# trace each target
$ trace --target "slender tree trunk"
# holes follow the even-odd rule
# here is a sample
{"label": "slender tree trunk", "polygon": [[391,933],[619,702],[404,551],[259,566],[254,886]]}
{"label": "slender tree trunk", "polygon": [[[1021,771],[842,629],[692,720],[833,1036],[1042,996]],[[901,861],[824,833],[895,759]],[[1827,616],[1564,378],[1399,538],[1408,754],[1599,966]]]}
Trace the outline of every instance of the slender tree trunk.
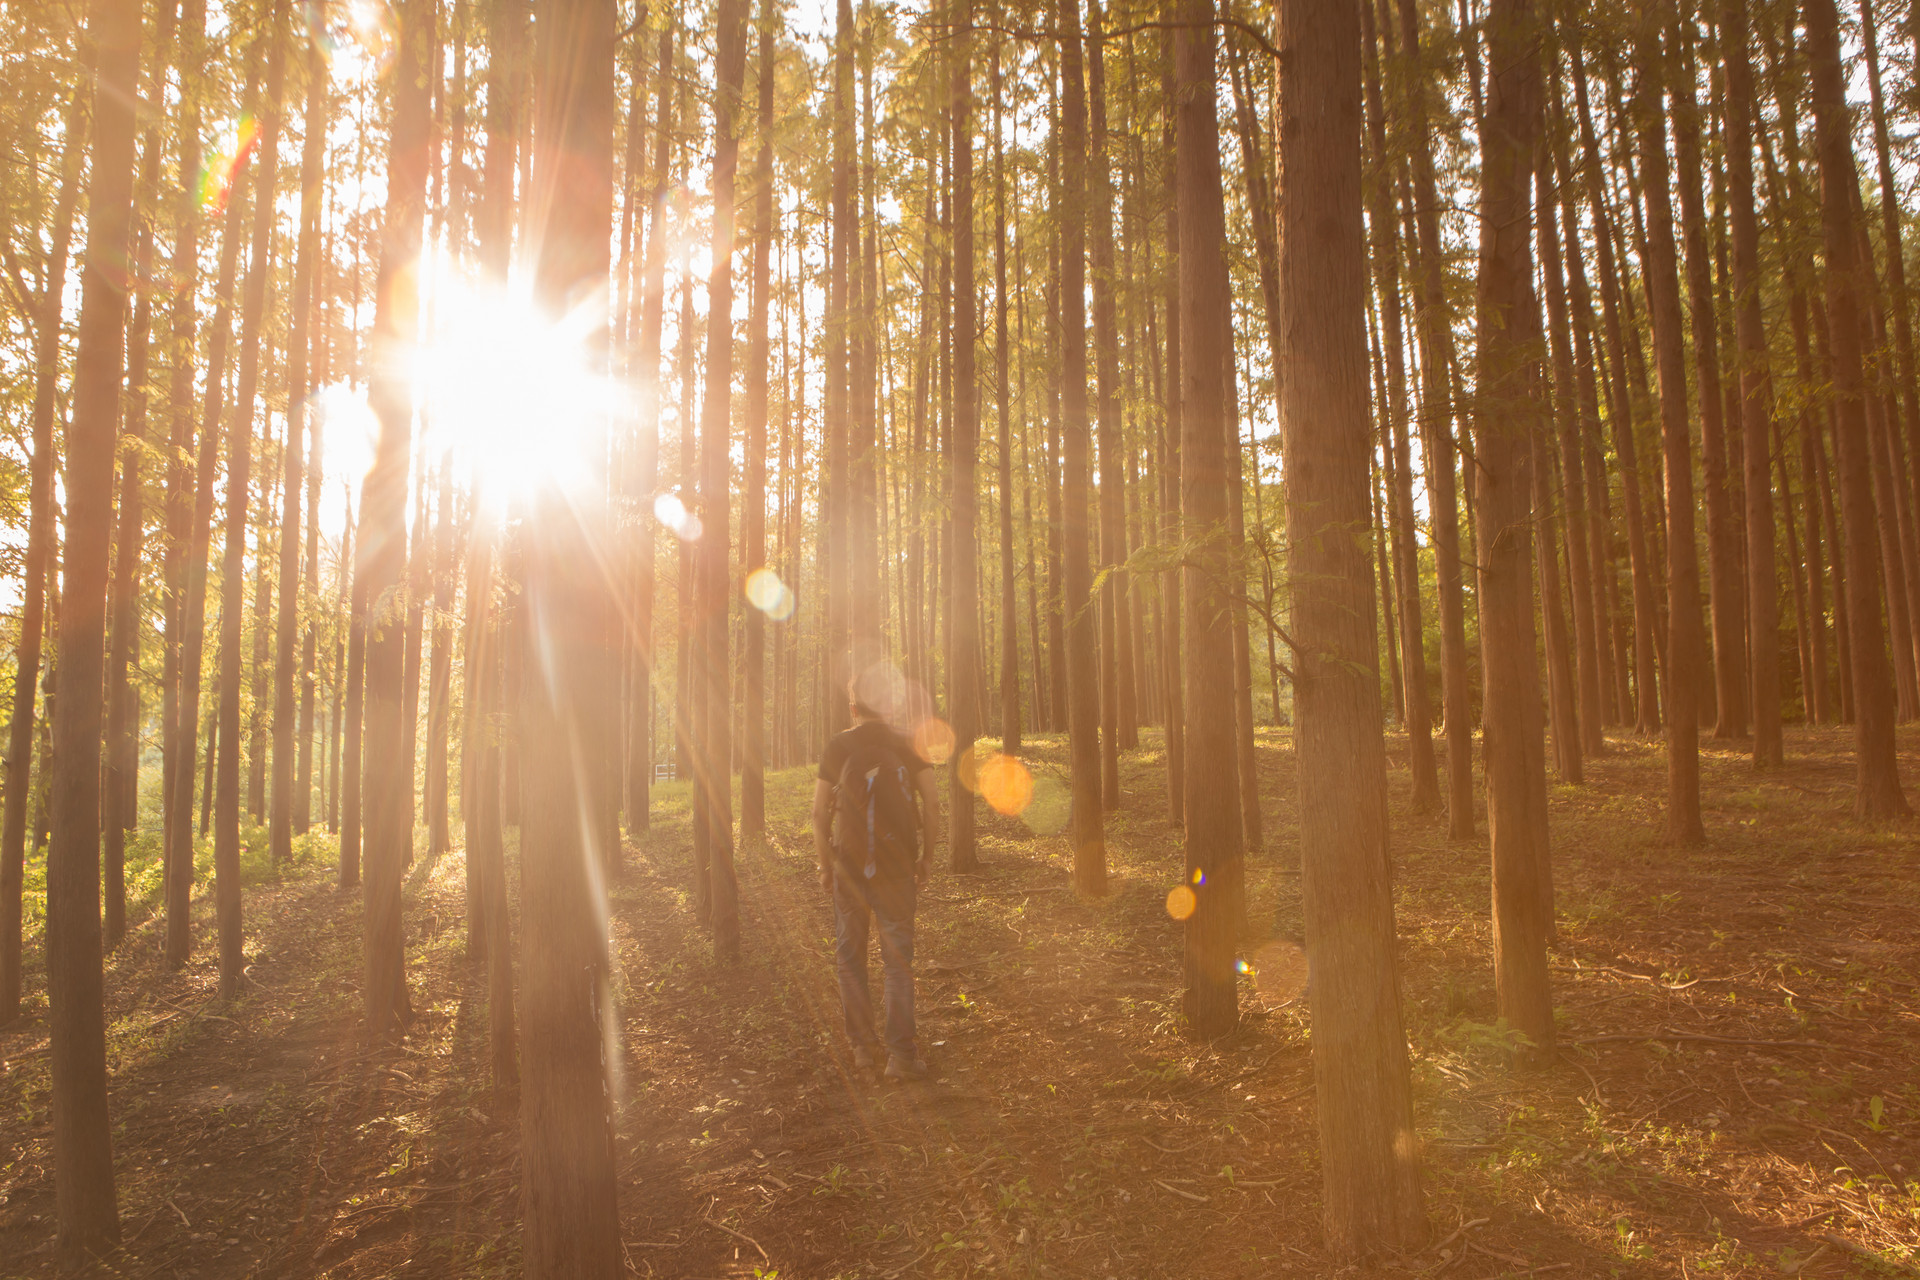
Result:
{"label": "slender tree trunk", "polygon": [[1775,556],[1775,511],[1772,499],[1769,436],[1774,411],[1761,299],[1762,281],[1752,165],[1753,81],[1745,0],[1723,0],[1720,9],[1719,46],[1725,81],[1725,137],[1739,393],[1745,460],[1745,531],[1749,668],[1753,714],[1753,759],[1756,769],[1775,767],[1784,762],[1781,710],[1778,583]]}
{"label": "slender tree trunk", "polygon": [[1515,1055],[1519,1065],[1541,1067],[1553,1060],[1555,1035],[1546,949],[1553,922],[1545,792],[1545,755],[1534,615],[1531,480],[1533,441],[1541,429],[1538,394],[1539,308],[1533,293],[1531,179],[1541,101],[1537,52],[1541,26],[1530,0],[1495,0],[1486,19],[1490,73],[1480,144],[1483,158],[1476,327],[1475,509],[1477,514],[1488,824],[1492,856],[1492,903],[1495,985],[1500,1016],[1527,1040]]}
{"label": "slender tree trunk", "polygon": [[[1636,50],[1643,71],[1634,111],[1645,181],[1647,224],[1645,268],[1659,382],[1666,489],[1668,596],[1667,700],[1668,794],[1667,833],[1672,844],[1690,846],[1705,842],[1700,806],[1697,702],[1703,652],[1694,525],[1693,465],[1678,268],[1669,195],[1670,179],[1659,87],[1668,67],[1661,41],[1663,0],[1640,0],[1640,29]],[[1710,290],[1704,320],[1706,333],[1711,334]],[[1717,416],[1720,406],[1709,403],[1704,414]],[[1695,324],[1695,338],[1701,338],[1703,325]]]}
{"label": "slender tree trunk", "polygon": [[1186,638],[1184,677],[1187,724],[1184,785],[1186,883],[1174,893],[1184,895],[1185,941],[1185,1011],[1191,1035],[1211,1041],[1237,1026],[1236,936],[1243,908],[1244,857],[1237,791],[1231,600],[1235,570],[1228,541],[1230,465],[1228,451],[1238,439],[1233,400],[1233,347],[1218,126],[1214,96],[1215,45],[1212,0],[1184,0],[1173,42],[1173,99],[1179,228],[1178,259],[1182,428],[1182,542],[1193,547],[1182,574]]}
{"label": "slender tree trunk", "polygon": [[[1701,497],[1707,526],[1708,569],[1717,739],[1745,737],[1748,730],[1747,699],[1750,686],[1746,657],[1746,591],[1742,574],[1741,513],[1735,509],[1730,460],[1737,442],[1729,439],[1719,365],[1718,326],[1702,182],[1699,110],[1693,91],[1694,68],[1690,45],[1691,15],[1683,27],[1677,20],[1672,0],[1659,0],[1662,26],[1669,42],[1667,83],[1670,99],[1685,256],[1684,267],[1700,425]],[[1666,188],[1657,185],[1650,170],[1647,175],[1648,208],[1667,199]]]}
{"label": "slender tree trunk", "polygon": [[[1611,400],[1609,416],[1618,458],[1624,516],[1627,527],[1633,603],[1634,655],[1633,668],[1637,732],[1650,735],[1660,727],[1659,687],[1656,675],[1655,607],[1651,564],[1642,499],[1632,400],[1627,388],[1626,344],[1622,336],[1620,288],[1613,247],[1612,221],[1603,186],[1603,167],[1591,120],[1584,67],[1577,43],[1572,43],[1572,71],[1585,163],[1583,167],[1594,228],[1593,236],[1601,290],[1603,322],[1612,375],[1609,385]],[[1576,259],[1580,254],[1570,237],[1567,252]]]}
{"label": "slender tree trunk", "polygon": [[1536,166],[1536,226],[1542,263],[1551,345],[1554,433],[1560,464],[1560,487],[1572,602],[1576,692],[1575,759],[1604,750],[1602,682],[1588,524],[1591,514],[1586,508],[1583,459],[1580,444],[1583,386],[1576,381],[1576,360],[1558,232],[1559,197],[1550,143],[1544,142]]}
{"label": "slender tree trunk", "polygon": [[301,717],[295,702],[294,650],[299,621],[301,493],[304,478],[303,433],[306,426],[310,368],[309,339],[315,275],[320,247],[320,207],[326,197],[321,187],[327,75],[319,44],[310,42],[307,56],[309,83],[300,177],[302,200],[290,319],[287,430],[283,461],[278,617],[274,664],[274,703],[270,848],[275,864],[290,860],[296,803],[295,738]]}
{"label": "slender tree trunk", "polygon": [[1099,591],[1099,684],[1101,704],[1101,774],[1103,803],[1112,810],[1120,806],[1119,749],[1124,671],[1120,622],[1125,558],[1124,484],[1121,444],[1116,287],[1112,227],[1112,189],[1107,137],[1102,17],[1098,0],[1088,0],[1086,58],[1089,105],[1086,211],[1093,306],[1093,350],[1097,389],[1097,438],[1099,465],[1098,555],[1094,569],[1105,579]]}
{"label": "slender tree trunk", "polygon": [[[750,576],[760,573],[766,565],[766,473],[770,355],[768,324],[771,263],[777,229],[774,196],[775,175],[772,143],[776,32],[779,20],[771,0],[763,0],[759,21],[758,148],[755,163],[755,206],[751,273],[747,391],[746,491],[742,503],[742,557]],[[744,611],[744,698],[741,752],[741,842],[758,843],[765,834],[766,704],[766,618],[771,611],[750,595],[753,607]],[[777,575],[768,580],[770,597],[776,605],[784,603]]]}
{"label": "slender tree trunk", "polygon": [[[643,500],[650,502],[659,489],[661,333],[664,307],[664,276],[671,149],[675,23],[670,18],[662,32],[659,45],[653,183],[643,263],[640,328],[637,355],[638,381],[639,483]],[[637,650],[634,696],[630,710],[628,754],[630,769],[627,805],[630,831],[637,834],[649,831],[655,748],[653,734],[655,654],[654,611],[656,580],[654,523],[643,516],[640,523],[634,626]]]}
{"label": "slender tree trunk", "polygon": [[[1416,542],[1406,388],[1408,380],[1403,340],[1398,225],[1393,216],[1384,106],[1381,99],[1378,58],[1374,51],[1372,6],[1361,4],[1366,96],[1370,143],[1378,170],[1370,215],[1387,383],[1387,417],[1393,466],[1393,483],[1389,502],[1399,599],[1400,639],[1403,652],[1403,703],[1412,778],[1411,809],[1420,815],[1439,806],[1439,785],[1431,731],[1431,710],[1426,680],[1423,609],[1420,591],[1419,550]],[[1390,47],[1392,30],[1383,24],[1381,34]]]}
{"label": "slender tree trunk", "polygon": [[423,793],[428,831],[428,853],[431,858],[451,849],[449,802],[449,735],[451,720],[451,666],[454,643],[455,522],[451,455],[442,459],[437,502],[437,530],[423,551],[431,558],[433,620],[428,668],[428,712]]}
{"label": "slender tree trunk", "polygon": [[993,142],[995,245],[995,387],[998,434],[998,494],[1001,627],[1000,722],[1001,751],[1011,755],[1020,754],[1023,744],[1019,639],[1015,576],[1012,461],[1013,413],[1010,402],[1007,272],[1007,224],[1008,212],[1002,112],[1003,94],[1000,40],[995,40],[990,54],[991,126]]}
{"label": "slender tree trunk", "polygon": [[[195,303],[200,245],[201,199],[194,184],[184,182],[177,210],[171,276],[175,293],[172,306],[172,368],[169,398],[170,430],[165,518],[165,646],[163,662],[162,738],[163,756],[162,895],[165,933],[164,956],[169,969],[185,962],[189,948],[193,860],[177,856],[192,843],[177,838],[177,828],[190,828],[191,813],[179,803],[178,775],[185,773],[190,800],[193,753],[191,743],[182,750],[180,706],[184,681],[182,653],[195,487],[193,410],[195,395],[197,313]],[[201,108],[196,94],[184,95],[177,131],[177,173],[199,171]],[[205,0],[183,0],[180,19],[178,63],[183,67],[196,66],[204,48]],[[209,385],[219,382],[221,366],[208,360]]]}
{"label": "slender tree trunk", "polygon": [[53,231],[35,327],[35,392],[31,411],[32,451],[29,466],[29,522],[22,609],[5,771],[4,825],[0,827],[0,1026],[19,1017],[23,978],[22,950],[24,873],[28,812],[33,791],[31,765],[37,739],[35,706],[40,680],[54,529],[54,471],[58,461],[54,439],[63,301],[74,219],[86,149],[87,97],[76,89],[67,117],[68,148],[53,217]]}
{"label": "slender tree trunk", "polygon": [[287,0],[275,0],[267,60],[266,83],[259,115],[261,126],[250,262],[242,305],[242,333],[236,401],[232,408],[227,469],[220,644],[219,750],[215,783],[215,909],[219,941],[221,997],[236,995],[243,968],[240,871],[241,753],[241,708],[246,537],[250,505],[254,407],[262,348],[261,326],[266,314],[276,210],[278,150],[290,5]]}
{"label": "slender tree trunk", "polygon": [[971,0],[959,0],[952,11],[957,27],[947,51],[950,85],[954,300],[954,367],[953,438],[951,442],[952,553],[949,580],[948,667],[949,709],[955,735],[949,790],[952,818],[949,840],[949,866],[956,872],[974,871],[979,865],[975,836],[974,789],[965,773],[979,769],[973,747],[981,726],[977,723],[979,647],[975,603],[979,591],[977,553],[978,502],[976,468],[979,440],[975,342],[977,307],[974,253],[973,126]]}
{"label": "slender tree trunk", "polygon": [[[1430,110],[1418,93],[1411,100],[1411,147],[1415,216],[1418,238],[1418,317],[1422,340],[1422,443],[1435,550],[1441,633],[1442,695],[1447,754],[1447,800],[1450,836],[1459,840],[1473,836],[1474,828],[1472,709],[1465,632],[1465,610],[1455,471],[1453,341],[1439,232],[1439,200],[1432,150]],[[1398,0],[1403,49],[1416,73],[1422,56],[1416,0]]]}
{"label": "slender tree trunk", "polygon": [[[1294,681],[1301,820],[1302,892],[1309,959],[1323,1186],[1323,1220],[1329,1247],[1339,1257],[1357,1257],[1412,1244],[1425,1228],[1396,968],[1377,641],[1366,591],[1365,544],[1350,534],[1368,521],[1367,286],[1362,207],[1362,86],[1358,8],[1332,0],[1285,0],[1278,8],[1277,40],[1287,67],[1280,79],[1280,282],[1283,313],[1319,321],[1289,324],[1280,415],[1287,437],[1287,534],[1297,666]],[[1206,0],[1189,5],[1208,17]],[[1181,31],[1177,47],[1195,39]]]}
{"label": "slender tree trunk", "polygon": [[114,462],[127,318],[127,281],[111,264],[126,261],[131,240],[141,8],[134,0],[96,0],[88,15],[94,122],[87,236],[70,420],[65,435],[63,585],[56,621],[61,691],[52,707],[51,836],[46,865],[47,955],[57,1253],[65,1267],[77,1267],[117,1247],[119,1239],[108,1094],[100,913],[100,804],[104,658]]}
{"label": "slender tree trunk", "polygon": [[[1166,323],[1164,354],[1160,538],[1167,545],[1177,545],[1181,538],[1183,437],[1180,299],[1178,130],[1174,112],[1167,111],[1162,135],[1166,257],[1164,266]],[[1184,658],[1182,642],[1183,570],[1176,566],[1163,573],[1159,590],[1166,604],[1163,616],[1162,675],[1168,693],[1166,711],[1167,815],[1176,826],[1184,826],[1185,748]],[[1172,38],[1168,35],[1162,67],[1162,96],[1169,104],[1175,101],[1172,61]]]}
{"label": "slender tree trunk", "polygon": [[[162,118],[155,112],[142,139],[139,179],[134,201],[132,279],[141,286],[127,337],[124,435],[131,446],[123,451],[110,599],[102,817],[105,920],[103,945],[110,951],[117,947],[125,932],[125,833],[138,824],[138,695],[128,680],[130,663],[136,661],[139,636],[137,597],[143,562],[145,460],[147,448],[151,337],[154,305],[152,219],[157,208]],[[151,98],[156,84],[164,84],[178,9],[177,0],[167,0],[156,7],[155,57],[148,70],[146,88]]]}
{"label": "slender tree trunk", "polygon": [[1074,860],[1073,883],[1079,894],[1093,896],[1105,894],[1107,875],[1101,793],[1099,675],[1096,656],[1095,611],[1091,606],[1090,456],[1092,451],[1087,408],[1085,293],[1088,146],[1078,0],[1059,0],[1057,8],[1064,90],[1060,125],[1061,191],[1059,287],[1062,397],[1063,485],[1061,528],[1066,691],[1072,814],[1070,840]]}
{"label": "slender tree trunk", "polygon": [[412,1017],[406,982],[401,887],[411,848],[412,769],[402,717],[407,704],[402,687],[407,608],[403,571],[407,560],[406,502],[411,449],[413,392],[407,360],[418,339],[420,301],[413,271],[421,252],[431,121],[425,71],[434,35],[429,0],[409,0],[399,12],[385,218],[377,287],[368,403],[379,425],[373,462],[364,483],[355,573],[356,614],[364,639],[361,750],[364,785],[362,831],[364,874],[364,1001],[368,1032],[375,1037],[395,1037]]}
{"label": "slender tree trunk", "polygon": [[708,332],[700,466],[701,538],[697,545],[694,646],[696,654],[695,822],[705,824],[711,880],[711,924],[717,961],[733,964],[739,956],[739,926],[731,806],[732,728],[728,569],[730,545],[730,449],[733,319],[734,191],[738,149],[735,121],[744,79],[746,0],[721,0],[718,15],[712,263],[708,280]]}

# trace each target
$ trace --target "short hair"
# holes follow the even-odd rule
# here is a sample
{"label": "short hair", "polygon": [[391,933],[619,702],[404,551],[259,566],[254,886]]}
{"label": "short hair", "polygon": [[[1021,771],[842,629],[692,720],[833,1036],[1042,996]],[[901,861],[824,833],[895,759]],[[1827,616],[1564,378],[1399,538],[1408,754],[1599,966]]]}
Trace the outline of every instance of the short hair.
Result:
{"label": "short hair", "polygon": [[860,678],[856,676],[848,681],[847,692],[853,712],[857,715],[872,719],[885,719],[884,715],[870,705],[860,692]]}

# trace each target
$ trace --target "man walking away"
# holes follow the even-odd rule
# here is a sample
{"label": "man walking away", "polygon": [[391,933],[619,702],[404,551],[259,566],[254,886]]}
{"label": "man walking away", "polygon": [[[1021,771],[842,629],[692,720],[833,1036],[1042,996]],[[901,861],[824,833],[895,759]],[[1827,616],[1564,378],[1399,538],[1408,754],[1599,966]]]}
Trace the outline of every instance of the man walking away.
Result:
{"label": "man walking away", "polygon": [[856,683],[849,687],[853,725],[830,739],[821,758],[812,811],[814,838],[821,884],[833,901],[836,920],[836,965],[848,1036],[856,1066],[869,1071],[878,1061],[879,1038],[875,1030],[867,968],[870,921],[877,923],[884,974],[886,1079],[900,1081],[924,1078],[929,1068],[916,1052],[912,964],[916,894],[931,876],[933,847],[942,839],[939,802],[931,766],[863,698]]}

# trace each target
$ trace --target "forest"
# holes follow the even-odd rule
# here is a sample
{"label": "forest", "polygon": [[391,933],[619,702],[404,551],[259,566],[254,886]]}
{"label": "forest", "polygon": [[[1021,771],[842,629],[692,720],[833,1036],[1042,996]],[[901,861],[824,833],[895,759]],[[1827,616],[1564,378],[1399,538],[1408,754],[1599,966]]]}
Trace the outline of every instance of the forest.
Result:
{"label": "forest", "polygon": [[1920,4],[1845,0],[0,0],[0,1190],[0,1277],[622,1277],[1920,1276],[1920,842],[1904,785],[1920,752],[1920,253]]}

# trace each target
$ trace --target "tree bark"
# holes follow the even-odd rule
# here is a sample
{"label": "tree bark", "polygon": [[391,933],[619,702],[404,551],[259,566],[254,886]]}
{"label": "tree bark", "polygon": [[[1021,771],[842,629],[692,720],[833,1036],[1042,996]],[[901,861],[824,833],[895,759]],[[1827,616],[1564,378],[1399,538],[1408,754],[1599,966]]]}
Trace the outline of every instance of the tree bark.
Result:
{"label": "tree bark", "polygon": [[1542,27],[1530,0],[1494,0],[1485,23],[1488,46],[1487,108],[1480,131],[1482,171],[1476,331],[1475,506],[1479,539],[1484,745],[1492,882],[1493,959],[1498,1011],[1508,1026],[1526,1038],[1514,1056],[1518,1065],[1541,1068],[1554,1058],[1555,1032],[1545,947],[1553,929],[1540,677],[1534,622],[1531,479],[1533,442],[1542,429],[1538,391],[1539,307],[1533,293],[1531,170],[1536,151],[1541,92],[1536,46]]}
{"label": "tree bark", "polygon": [[364,953],[363,997],[368,1031],[374,1037],[395,1037],[412,1016],[406,983],[401,888],[411,849],[412,767],[405,746],[402,681],[407,609],[403,569],[407,559],[406,505],[414,395],[407,363],[418,338],[420,299],[413,272],[421,251],[431,120],[425,71],[433,35],[431,0],[408,0],[399,11],[386,206],[377,286],[368,401],[379,426],[373,462],[364,483],[355,572],[356,613],[364,638],[361,749],[363,771]]}
{"label": "tree bark", "polygon": [[1095,640],[1096,615],[1091,603],[1090,465],[1092,448],[1087,407],[1085,291],[1088,146],[1079,0],[1059,0],[1057,7],[1063,88],[1060,128],[1061,188],[1059,288],[1062,398],[1062,600],[1072,816],[1070,829],[1074,889],[1086,896],[1105,895],[1107,875],[1101,789],[1099,681]]}
{"label": "tree bark", "polygon": [[[1418,245],[1417,311],[1422,343],[1422,443],[1435,550],[1441,633],[1442,697],[1447,754],[1447,801],[1450,836],[1459,840],[1473,836],[1475,821],[1472,772],[1473,739],[1455,467],[1453,341],[1438,223],[1440,209],[1432,147],[1430,109],[1417,91],[1410,99],[1411,164]],[[1403,50],[1417,78],[1421,61],[1420,22],[1415,0],[1398,0]]]}
{"label": "tree bark", "polygon": [[[1659,384],[1666,495],[1668,595],[1667,694],[1668,803],[1667,837],[1675,846],[1704,844],[1699,792],[1698,703],[1703,648],[1694,524],[1693,462],[1678,265],[1669,200],[1670,178],[1660,86],[1670,65],[1662,49],[1663,0],[1639,0],[1637,52],[1640,68],[1634,113],[1644,177],[1647,252],[1644,264]],[[1709,294],[1705,329],[1712,330]],[[1717,416],[1718,404],[1705,406],[1704,413]]]}
{"label": "tree bark", "polygon": [[271,856],[276,865],[291,859],[296,803],[295,737],[301,718],[296,702],[294,651],[299,622],[302,486],[304,479],[303,437],[308,418],[310,354],[309,346],[314,284],[320,247],[320,213],[325,194],[321,187],[328,76],[318,43],[310,43],[307,57],[309,80],[300,176],[302,196],[288,348],[287,436],[283,459],[278,618],[274,663],[274,705],[270,839]]}
{"label": "tree bark", "polygon": [[94,127],[81,307],[65,453],[62,592],[56,619],[61,690],[53,705],[49,797],[51,837],[47,858],[47,956],[57,1255],[67,1267],[77,1267],[117,1247],[119,1239],[108,1093],[100,908],[100,807],[104,658],[114,462],[123,366],[128,282],[112,265],[126,261],[131,239],[141,12],[138,0],[96,0],[89,12]]}
{"label": "tree bark", "polygon": [[1356,6],[1334,0],[1282,0],[1276,34],[1286,70],[1280,79],[1280,283],[1283,314],[1316,321],[1289,324],[1280,415],[1286,435],[1288,561],[1292,574],[1302,879],[1323,1181],[1323,1222],[1330,1251],[1343,1258],[1412,1245],[1425,1230],[1396,967],[1377,640],[1366,591],[1365,545],[1350,532],[1367,525],[1369,428],[1365,323],[1366,263],[1362,209],[1360,18]]}
{"label": "tree bark", "polygon": [[1769,437],[1774,413],[1766,336],[1761,307],[1762,278],[1752,161],[1753,81],[1745,0],[1722,0],[1718,38],[1726,91],[1724,118],[1739,393],[1745,460],[1745,528],[1749,672],[1751,685],[1754,766],[1763,769],[1780,766],[1784,755],[1781,713],[1778,583],[1775,554],[1775,514],[1771,482]]}
{"label": "tree bark", "polygon": [[290,5],[288,0],[276,0],[273,10],[265,85],[259,112],[260,128],[250,262],[242,304],[242,331],[236,399],[232,408],[227,469],[220,633],[219,749],[216,762],[214,851],[215,905],[220,964],[219,992],[223,999],[235,996],[244,966],[240,886],[241,718],[245,560],[252,480],[253,415],[262,349],[268,340],[261,337],[273,260],[272,246],[276,217],[278,150]]}
{"label": "tree bark", "polygon": [[[594,781],[569,745],[592,733],[594,700],[603,699],[612,586],[600,568],[610,530],[597,469],[593,480],[564,491],[557,477],[544,481],[529,505],[526,533],[525,637],[549,657],[551,678],[524,678],[520,688],[523,960],[526,992],[521,1028],[524,1269],[529,1280],[608,1280],[621,1273],[610,1068],[619,1053],[604,918]],[[540,247],[533,286],[537,303],[557,316],[586,288],[603,288],[608,277],[613,195],[615,6],[611,0],[552,0],[539,12],[534,53],[532,204],[543,216],[529,238]],[[722,10],[721,63],[728,66],[728,31],[737,49],[740,23]],[[725,518],[709,512],[704,522],[725,564]],[[731,212],[731,190],[716,187],[717,225]],[[716,251],[712,270],[719,276],[728,259]],[[738,94],[738,77],[722,85]]]}
{"label": "tree bark", "polygon": [[22,609],[5,771],[4,819],[0,831],[0,1026],[19,1017],[23,978],[23,898],[27,823],[32,790],[32,760],[36,743],[36,700],[39,692],[54,530],[54,472],[58,462],[54,437],[63,302],[77,200],[86,150],[89,100],[76,89],[67,115],[67,151],[53,216],[51,241],[35,328],[35,390],[31,413],[32,452],[29,464],[29,521]]}
{"label": "tree bark", "polygon": [[[777,18],[771,0],[763,0],[759,21],[758,146],[755,163],[754,235],[751,271],[746,417],[746,488],[742,504],[742,559],[751,575],[766,567],[766,475],[770,357],[769,314],[771,265],[777,230],[774,196],[775,176],[772,141]],[[765,834],[766,704],[766,612],[757,606],[744,611],[744,666],[741,757],[741,842],[759,843]]]}
{"label": "tree bark", "polygon": [[948,50],[952,200],[952,256],[954,280],[953,354],[954,366],[953,428],[949,453],[951,466],[952,551],[949,578],[948,660],[949,710],[955,736],[949,790],[952,817],[948,865],[958,873],[978,869],[974,800],[979,762],[976,758],[979,646],[975,607],[980,584],[976,550],[978,507],[976,476],[979,441],[976,357],[977,300],[974,245],[973,124],[971,0],[959,0],[952,11],[957,26]]}

